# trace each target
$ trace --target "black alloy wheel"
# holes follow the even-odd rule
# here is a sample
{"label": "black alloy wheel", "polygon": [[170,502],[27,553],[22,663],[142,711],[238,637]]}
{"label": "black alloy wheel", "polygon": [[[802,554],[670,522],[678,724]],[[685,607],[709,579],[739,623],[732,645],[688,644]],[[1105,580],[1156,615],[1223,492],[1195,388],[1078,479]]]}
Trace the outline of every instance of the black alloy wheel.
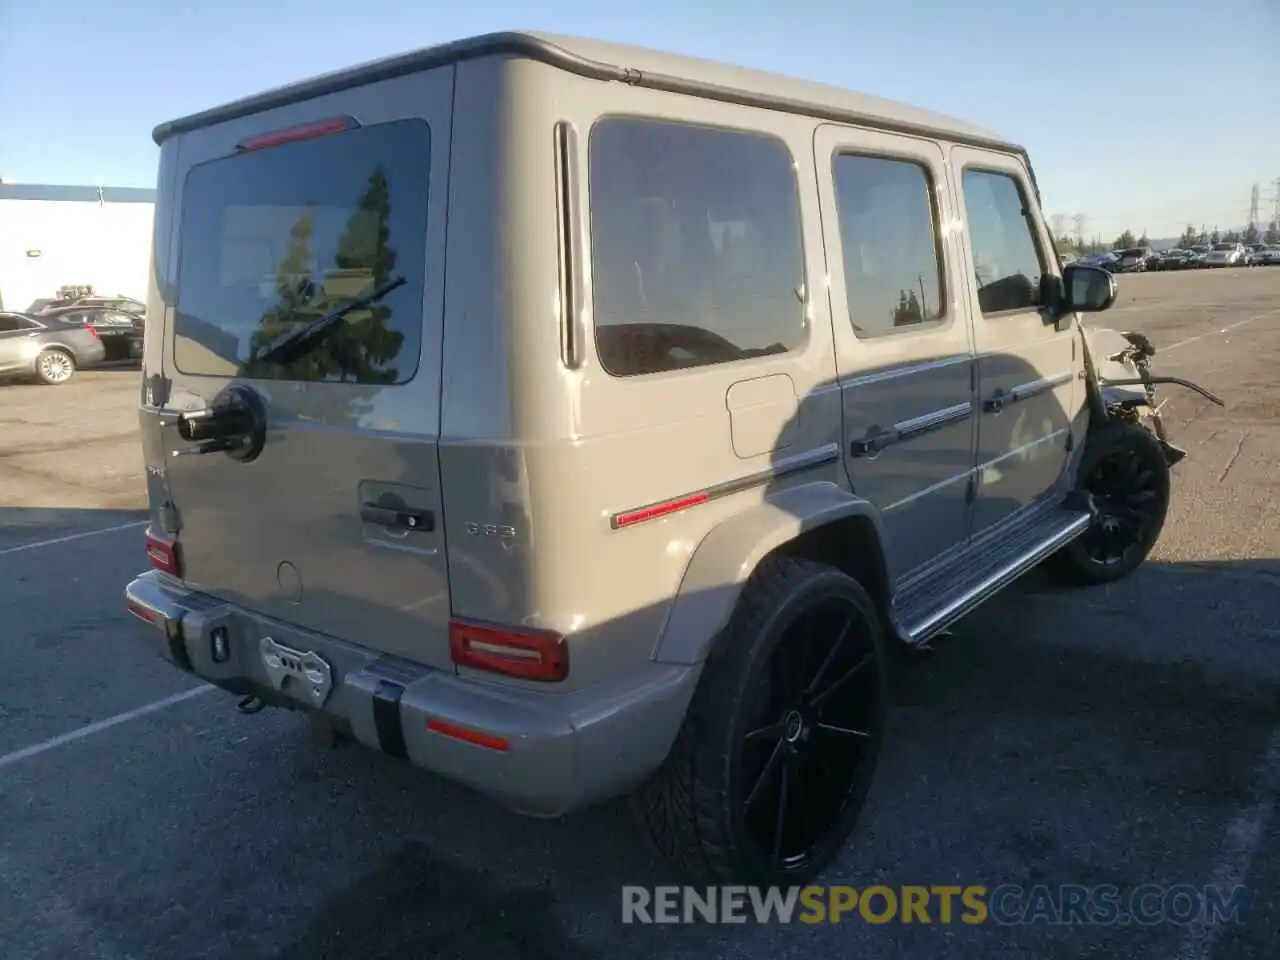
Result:
{"label": "black alloy wheel", "polygon": [[802,869],[842,820],[850,801],[860,802],[869,784],[867,757],[879,746],[881,699],[873,637],[857,606],[847,598],[834,597],[810,606],[789,628],[773,652],[753,699],[757,717],[742,739],[740,791],[744,826],[758,852],[784,872]]}
{"label": "black alloy wheel", "polygon": [[1170,493],[1169,464],[1157,438],[1139,422],[1114,422],[1104,425],[1088,437],[1079,467],[1078,486],[1088,497],[1094,515],[1088,529],[1056,556],[1061,570],[1078,583],[1112,583],[1128,575],[1145,560],[1159,538],[1167,515]]}
{"label": "black alloy wheel", "polygon": [[637,794],[641,816],[659,850],[690,877],[722,882],[789,885],[806,883],[839,853],[855,826],[876,768],[889,706],[885,632],[879,612],[864,587],[840,570],[811,560],[780,557],[766,560],[748,582],[728,626],[719,637],[666,764]]}

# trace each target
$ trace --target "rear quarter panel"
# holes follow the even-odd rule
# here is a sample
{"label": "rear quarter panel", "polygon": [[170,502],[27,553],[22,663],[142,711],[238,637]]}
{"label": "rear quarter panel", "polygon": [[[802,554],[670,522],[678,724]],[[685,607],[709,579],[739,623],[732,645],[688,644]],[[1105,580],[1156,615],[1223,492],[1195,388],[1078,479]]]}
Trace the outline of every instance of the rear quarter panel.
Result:
{"label": "rear quarter panel", "polygon": [[[652,658],[694,551],[710,530],[786,486],[819,479],[848,485],[836,459],[795,479],[765,481],[667,518],[613,530],[611,515],[768,471],[789,457],[836,445],[840,439],[840,415],[818,214],[816,175],[809,159],[815,120],[576,77],[543,65],[515,59],[460,64],[455,106],[456,124],[451,182],[441,452],[452,600],[456,616],[554,629],[570,637],[572,667],[568,687],[584,685]],[[603,369],[595,352],[592,313],[589,144],[593,122],[613,113],[662,118],[762,132],[785,142],[796,170],[805,258],[807,342],[792,353],[645,377],[616,378]],[[575,267],[581,273],[585,296],[576,327],[583,332],[580,365],[562,364],[554,130],[560,120],[573,124],[577,188]],[[726,400],[734,384],[773,374],[790,376],[796,398],[785,451],[771,445],[740,457]]]}

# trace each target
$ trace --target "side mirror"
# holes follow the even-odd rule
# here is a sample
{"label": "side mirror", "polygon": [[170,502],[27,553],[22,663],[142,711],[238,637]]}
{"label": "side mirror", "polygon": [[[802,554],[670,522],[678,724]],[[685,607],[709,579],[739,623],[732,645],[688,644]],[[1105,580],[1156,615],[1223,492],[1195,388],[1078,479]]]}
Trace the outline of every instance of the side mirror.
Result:
{"label": "side mirror", "polygon": [[1118,287],[1114,276],[1108,271],[1098,267],[1070,264],[1062,270],[1063,290],[1062,308],[1064,312],[1102,312],[1112,306],[1118,296]]}

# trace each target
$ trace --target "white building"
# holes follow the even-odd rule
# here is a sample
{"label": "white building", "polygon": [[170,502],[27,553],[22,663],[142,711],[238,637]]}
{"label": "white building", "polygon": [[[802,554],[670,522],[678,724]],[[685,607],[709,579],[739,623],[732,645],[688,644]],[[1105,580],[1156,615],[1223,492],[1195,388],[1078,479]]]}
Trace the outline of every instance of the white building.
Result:
{"label": "white building", "polygon": [[145,302],[148,289],[155,193],[152,189],[24,184],[0,184],[0,309],[23,310],[36,299],[54,297],[61,286],[90,284],[98,296],[126,295]]}

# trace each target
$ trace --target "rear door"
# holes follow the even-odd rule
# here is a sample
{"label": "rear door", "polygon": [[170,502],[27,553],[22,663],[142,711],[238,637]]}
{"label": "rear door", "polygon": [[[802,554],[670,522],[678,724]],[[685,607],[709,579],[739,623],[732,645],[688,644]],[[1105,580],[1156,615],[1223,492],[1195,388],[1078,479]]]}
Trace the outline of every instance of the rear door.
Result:
{"label": "rear door", "polygon": [[947,267],[959,256],[946,228],[953,218],[944,151],[936,142],[874,131],[825,124],[815,132],[815,152],[821,195],[824,244],[827,254],[845,437],[844,455],[853,490],[880,508],[890,573],[898,580],[965,543],[968,535],[968,489],[974,452],[973,355],[967,313]]}
{"label": "rear door", "polygon": [[[163,366],[168,395],[162,429],[168,494],[176,510],[184,578],[194,588],[274,617],[436,667],[451,668],[447,636],[449,609],[437,452],[442,334],[445,198],[450,142],[452,67],[345,91],[184,134],[169,144],[174,200],[167,283],[161,282],[165,332]],[[232,385],[252,387],[265,404],[267,429],[261,453],[245,463],[222,452],[197,453],[172,424],[174,411],[205,408]],[[349,314],[312,350],[286,363],[261,357],[266,345],[353,298],[386,287],[386,296]],[[402,522],[410,514],[420,521],[411,529]]]}

